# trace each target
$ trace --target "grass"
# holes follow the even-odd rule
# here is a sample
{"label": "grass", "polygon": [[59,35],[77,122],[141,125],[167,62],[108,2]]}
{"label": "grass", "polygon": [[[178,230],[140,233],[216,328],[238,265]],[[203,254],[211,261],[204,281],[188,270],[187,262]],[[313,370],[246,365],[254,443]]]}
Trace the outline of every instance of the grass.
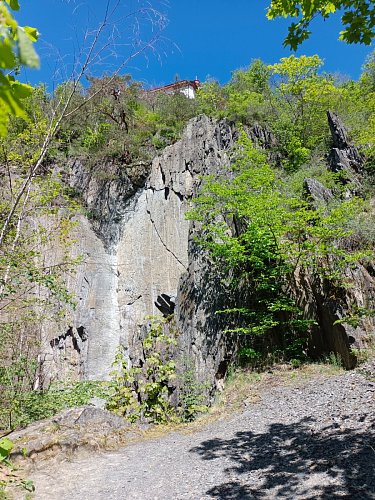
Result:
{"label": "grass", "polygon": [[269,369],[259,373],[249,369],[236,369],[230,372],[226,380],[224,390],[217,397],[212,407],[205,413],[192,422],[184,423],[174,423],[152,426],[143,433],[138,440],[158,438],[172,431],[181,432],[185,434],[192,434],[199,431],[202,427],[226,416],[230,417],[232,413],[243,410],[247,407],[260,401],[261,395],[271,387],[298,385],[305,383],[314,378],[323,378],[337,376],[346,372],[339,364],[333,364],[329,362],[305,363],[295,369],[290,364],[276,364]]}
{"label": "grass", "polygon": [[[192,434],[199,431],[203,427],[212,423],[219,418],[229,417],[235,412],[240,411],[260,401],[261,395],[272,387],[282,386],[299,385],[303,384],[314,378],[324,378],[341,374],[345,371],[339,366],[333,364],[319,363],[307,363],[295,368],[288,364],[279,364],[261,373],[245,369],[233,370],[227,378],[223,392],[219,394],[215,403],[207,412],[192,422],[186,423],[175,423],[146,426],[132,426],[114,434],[104,435],[96,434],[95,438],[98,449],[107,450],[112,450],[131,443],[143,441],[149,439],[157,439],[171,432],[181,432],[185,434]],[[54,446],[59,440],[64,438],[64,433],[60,436],[60,428],[52,429],[51,442],[41,451],[40,458],[50,458],[60,451]],[[84,441],[87,436],[81,436],[81,454],[88,445],[88,452],[92,454],[91,442]],[[20,454],[20,462],[24,465],[30,461]],[[19,447],[26,446],[20,442]]]}
{"label": "grass", "polygon": [[355,355],[356,356],[358,365],[364,364],[365,363],[370,360],[370,359],[375,357],[375,334],[371,334],[362,339],[367,345],[367,349],[352,349],[352,350]]}
{"label": "grass", "polygon": [[219,396],[216,403],[211,411],[228,412],[241,410],[250,405],[259,401],[262,393],[271,387],[295,385],[309,381],[310,379],[334,376],[344,373],[343,369],[339,364],[325,363],[305,363],[298,367],[294,368],[288,364],[278,364],[274,366],[266,371],[259,373],[246,369],[238,369],[229,374],[227,378],[224,390]]}

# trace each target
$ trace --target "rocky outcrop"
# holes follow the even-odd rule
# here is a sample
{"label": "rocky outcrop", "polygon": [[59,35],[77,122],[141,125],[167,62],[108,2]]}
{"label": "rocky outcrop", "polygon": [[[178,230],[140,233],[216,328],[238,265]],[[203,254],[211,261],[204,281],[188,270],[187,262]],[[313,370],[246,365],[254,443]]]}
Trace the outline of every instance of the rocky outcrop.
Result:
{"label": "rocky outcrop", "polygon": [[[142,344],[145,334],[145,319],[151,315],[174,316],[173,326],[179,334],[177,349],[180,369],[192,370],[198,381],[209,388],[220,387],[232,357],[237,347],[238,337],[224,332],[233,327],[230,317],[216,312],[246,300],[243,290],[232,291],[226,288],[226,279],[212,265],[204,250],[197,245],[195,237],[199,232],[199,225],[186,220],[185,215],[190,206],[190,201],[200,188],[201,176],[222,171],[229,163],[228,151],[233,147],[237,134],[232,124],[225,120],[219,122],[201,115],[189,122],[179,142],[168,147],[154,159],[151,166],[124,166],[111,164],[87,168],[78,159],[70,164],[69,184],[83,196],[90,219],[83,214],[77,218],[75,253],[82,256],[82,261],[75,276],[70,277],[71,288],[77,296],[77,309],[65,318],[60,331],[56,331],[56,325],[46,329],[43,364],[51,379],[60,378],[108,379],[118,345],[124,348],[129,363],[138,366],[145,362]],[[348,269],[349,287],[337,290],[317,276],[295,273],[295,292],[307,318],[317,321],[311,332],[310,352],[317,356],[331,351],[339,353],[348,368],[356,362],[349,348],[366,346],[366,336],[375,326],[373,319],[359,318],[357,325],[344,319],[371,306],[375,297],[374,275],[372,268],[359,265],[356,269]],[[334,148],[348,159],[351,175],[359,175],[360,167],[353,164],[357,155],[337,117],[330,114]],[[332,192],[314,179],[305,179],[305,192],[312,209],[330,202],[333,196]],[[255,125],[250,132],[259,145],[271,151],[274,144],[273,135]],[[241,231],[240,221],[233,221],[233,231]]]}
{"label": "rocky outcrop", "polygon": [[[177,328],[180,333],[179,343],[180,353],[180,359],[186,370],[193,371],[198,384],[204,386],[207,397],[210,398],[216,390],[222,390],[224,380],[231,362],[233,361],[241,339],[238,333],[229,333],[229,329],[241,326],[231,315],[219,313],[225,309],[237,306],[245,300],[239,289],[237,294],[226,286],[226,279],[217,269],[213,267],[205,252],[191,238],[189,242],[189,270],[181,278],[177,298],[175,315]],[[193,225],[191,236],[193,236],[195,229]]]}
{"label": "rocky outcrop", "polygon": [[[91,379],[108,379],[117,346],[122,345],[130,362],[136,365],[141,357],[142,327],[148,315],[167,315],[173,312],[175,300],[178,304],[175,311],[176,322],[181,330],[180,352],[193,356],[192,365],[199,358],[199,372],[203,378],[214,378],[222,356],[214,338],[217,332],[216,326],[206,333],[212,339],[212,347],[204,348],[206,332],[203,323],[197,328],[195,322],[187,323],[186,312],[187,304],[181,306],[182,289],[178,293],[181,276],[190,276],[197,264],[195,254],[189,257],[189,246],[193,245],[190,221],[184,219],[190,200],[199,187],[201,175],[219,170],[228,163],[227,151],[233,146],[235,135],[232,125],[226,121],[219,122],[201,115],[189,122],[179,142],[166,148],[152,163],[147,177],[147,167],[132,171],[127,168],[110,164],[88,168],[78,159],[70,164],[69,184],[83,196],[89,216],[80,215],[76,231],[74,252],[83,258],[75,276],[70,277],[71,288],[77,296],[77,305],[58,332],[55,327],[47,328],[45,337],[44,368],[50,375],[49,379],[71,377]],[[204,272],[199,276],[195,273],[195,289],[206,290]],[[210,316],[215,317],[215,303],[211,300]],[[182,278],[184,284],[189,278]],[[191,345],[199,346],[194,350]]]}
{"label": "rocky outcrop", "polygon": [[371,275],[363,265],[359,264],[354,268],[348,268],[345,275],[346,286],[337,286],[315,273],[306,273],[297,268],[294,278],[293,289],[298,304],[304,312],[306,318],[314,320],[316,324],[311,327],[310,331],[308,351],[310,356],[316,359],[333,352],[339,357],[346,368],[352,368],[356,366],[357,360],[352,348],[365,349],[371,346],[375,324],[375,318],[365,314],[366,310],[372,309],[375,302],[375,275]]}
{"label": "rocky outcrop", "polygon": [[273,133],[267,128],[263,126],[258,123],[256,123],[250,127],[246,129],[248,135],[253,142],[259,146],[267,150],[274,148],[278,145],[275,137]]}
{"label": "rocky outcrop", "polygon": [[305,178],[303,184],[304,198],[308,201],[312,208],[319,208],[322,204],[327,205],[334,197],[332,191],[321,184],[320,182],[315,179],[309,178]]}
{"label": "rocky outcrop", "polygon": [[[124,334],[122,342],[128,350],[130,360],[137,364],[137,353],[140,345],[139,336],[140,326],[148,314],[160,314],[161,298],[164,298],[163,306],[168,302],[165,298],[169,296],[169,309],[173,308],[171,300],[177,296],[181,276],[187,272],[189,267],[188,245],[191,223],[184,218],[189,205],[189,201],[200,185],[200,175],[213,171],[228,161],[225,151],[233,145],[233,130],[228,122],[219,123],[202,115],[189,123],[180,141],[164,150],[162,154],[154,160],[150,177],[143,192],[138,199],[133,220],[128,220],[124,228],[124,243],[119,245],[118,255],[121,266],[120,273],[124,276],[122,285],[119,290],[120,303],[125,305],[122,309],[122,330]],[[185,352],[185,345],[181,345],[181,352]],[[134,249],[129,252],[129,241]],[[176,310],[176,320],[179,324],[178,314]],[[168,311],[164,307],[163,314]]]}
{"label": "rocky outcrop", "polygon": [[327,112],[328,122],[330,128],[333,146],[329,158],[330,168],[335,172],[342,170],[346,170],[346,171],[359,174],[363,173],[363,159],[356,146],[350,143],[346,129],[339,118],[335,113],[329,111]]}
{"label": "rocky outcrop", "polygon": [[340,180],[347,188],[344,194],[347,198],[353,195],[360,195],[362,190],[361,187],[361,178],[363,171],[364,160],[357,147],[352,144],[349,140],[347,131],[339,118],[335,113],[328,111],[327,114],[332,140],[332,147],[328,156],[329,169],[335,173],[340,173]]}
{"label": "rocky outcrop", "polygon": [[11,455],[12,462],[21,463],[29,468],[38,467],[43,467],[43,460],[55,458],[59,461],[72,457],[75,453],[91,455],[99,450],[110,449],[129,442],[142,435],[145,425],[136,428],[125,422],[124,419],[108,411],[90,406],[83,406],[65,410],[52,417],[34,423],[21,430],[12,432],[9,436],[14,444]]}
{"label": "rocky outcrop", "polygon": [[[292,288],[298,303],[305,313],[305,317],[314,320],[316,324],[311,328],[309,344],[309,351],[312,356],[317,357],[332,352],[340,356],[345,367],[352,368],[356,365],[356,358],[352,349],[366,349],[372,341],[375,324],[375,318],[367,313],[373,311],[375,300],[375,279],[374,264],[370,262],[363,262],[353,266],[348,266],[344,273],[341,286],[333,283],[316,273],[303,273],[298,268],[295,273],[295,281]],[[341,180],[346,188],[343,194],[346,198],[361,193],[361,177],[363,173],[363,160],[357,148],[349,142],[347,131],[336,114],[328,111],[328,122],[330,127],[333,146],[328,158],[330,170],[342,173]],[[304,184],[305,197],[314,210],[328,205],[334,199],[332,191],[328,189],[315,179],[305,179]],[[322,267],[329,267],[330,262],[321,262]],[[342,242],[343,246],[351,242]]]}

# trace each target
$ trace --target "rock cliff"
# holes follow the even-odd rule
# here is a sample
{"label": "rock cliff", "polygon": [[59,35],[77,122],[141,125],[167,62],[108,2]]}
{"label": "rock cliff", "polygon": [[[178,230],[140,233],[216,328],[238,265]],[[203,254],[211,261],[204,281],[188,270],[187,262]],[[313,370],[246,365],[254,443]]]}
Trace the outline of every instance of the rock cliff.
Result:
{"label": "rock cliff", "polygon": [[193,273],[197,282],[191,283],[194,289],[205,290],[204,273],[194,273],[195,259],[188,251],[193,244],[189,235],[190,223],[184,218],[190,201],[200,182],[200,175],[216,170],[228,162],[226,152],[234,143],[234,131],[228,121],[219,123],[202,115],[190,121],[180,141],[166,149],[154,159],[151,166],[141,165],[131,169],[109,164],[100,168],[100,177],[94,168],[89,168],[77,160],[70,164],[69,184],[81,194],[87,208],[87,215],[80,215],[76,235],[75,254],[84,256],[75,276],[71,276],[71,287],[77,295],[77,307],[61,331],[47,334],[45,339],[44,366],[52,378],[65,378],[68,372],[74,377],[89,379],[108,379],[116,349],[120,344],[124,347],[130,361],[139,358],[141,328],[147,316],[160,314],[163,300],[173,310],[177,298],[177,324],[182,330],[180,350],[189,353],[193,344],[197,346],[193,352],[203,365],[200,370],[206,374],[206,365],[216,369],[220,361],[213,361],[217,348],[211,351],[204,348],[204,321],[197,322],[187,316],[190,305],[186,302],[182,304],[184,285],[179,289],[181,277],[186,274],[183,284],[188,282]]}
{"label": "rock cliff", "polygon": [[[196,244],[194,238],[197,226],[184,218],[192,197],[199,188],[202,175],[216,172],[229,163],[228,153],[236,139],[236,131],[231,123],[200,116],[189,122],[180,140],[167,148],[148,165],[121,166],[110,163],[90,168],[78,160],[70,162],[67,181],[83,198],[87,212],[79,216],[76,232],[75,254],[84,256],[75,276],[70,277],[71,288],[77,296],[77,307],[57,332],[51,328],[46,330],[42,359],[49,378],[108,379],[117,346],[122,345],[130,362],[138,363],[142,356],[142,328],[148,315],[173,314],[175,326],[179,334],[178,357],[185,366],[191,366],[200,382],[208,383],[209,388],[219,387],[236,346],[233,337],[222,332],[228,327],[223,316],[215,314],[228,298],[220,277],[213,273],[205,254]],[[349,346],[363,347],[366,343],[366,336],[374,326],[374,320],[363,318],[355,328],[341,320],[354,308],[366,308],[375,298],[374,272],[372,267],[359,266],[348,271],[352,286],[348,289],[333,292],[325,283],[311,276],[297,275],[295,284],[300,303],[309,318],[314,318],[317,324],[312,333],[310,349],[316,356],[332,351],[339,353],[348,368],[356,363]],[[347,173],[359,176],[361,156],[349,142],[336,117],[332,114],[330,123],[333,136],[333,146],[329,161],[333,170],[341,169],[342,157],[348,158]],[[313,205],[319,196],[326,204],[333,194],[311,178],[305,180],[305,190]],[[273,144],[274,138],[258,126],[249,132],[260,145]],[[340,160],[335,168],[334,157]]]}
{"label": "rock cliff", "polygon": [[[303,274],[297,270],[295,274],[294,292],[300,306],[305,312],[307,318],[313,318],[317,324],[312,328],[309,349],[311,354],[316,357],[331,352],[338,354],[346,368],[353,368],[356,364],[356,357],[351,349],[362,349],[367,347],[371,341],[375,326],[375,318],[362,313],[373,310],[375,302],[375,275],[373,262],[361,261],[354,267],[348,267],[345,272],[345,286],[334,286],[326,280],[312,273]],[[332,172],[341,173],[340,179],[345,188],[342,194],[345,198],[361,194],[364,159],[357,147],[349,141],[348,134],[342,122],[335,113],[328,111],[327,115],[332,139],[332,146],[328,156],[328,167]],[[305,196],[313,208],[330,203],[333,199],[333,193],[314,179],[305,179],[304,184]],[[342,245],[356,245],[355,241],[343,241]]]}

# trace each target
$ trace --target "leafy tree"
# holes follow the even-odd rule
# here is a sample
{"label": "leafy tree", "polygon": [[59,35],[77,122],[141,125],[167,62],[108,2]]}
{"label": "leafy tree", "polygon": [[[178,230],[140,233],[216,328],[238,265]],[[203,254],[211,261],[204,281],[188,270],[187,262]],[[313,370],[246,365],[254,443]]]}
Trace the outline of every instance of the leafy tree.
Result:
{"label": "leafy tree", "polygon": [[300,1],[290,0],[272,0],[267,13],[267,18],[272,19],[279,17],[289,17],[298,18],[298,22],[293,22],[288,29],[288,34],[284,41],[284,46],[289,46],[292,50],[296,50],[301,43],[310,37],[311,31],[309,30],[310,24],[315,17],[320,16],[325,20],[335,13],[342,13],[342,21],[344,29],[340,33],[339,38],[348,43],[361,43],[366,45],[370,45],[375,35],[375,6],[371,0],[304,0]]}
{"label": "leafy tree", "polygon": [[246,124],[250,124],[256,121],[263,122],[267,120],[267,116],[270,111],[269,106],[270,84],[270,72],[267,66],[261,60],[254,60],[248,68],[243,70],[236,70],[232,75],[231,81],[223,88],[227,99],[227,114],[230,119]]}
{"label": "leafy tree", "polygon": [[269,69],[265,63],[258,59],[254,59],[246,70],[237,70],[233,72],[229,87],[235,91],[239,92],[250,91],[265,95],[269,90],[269,83],[270,73]]}
{"label": "leafy tree", "polygon": [[223,113],[226,107],[226,101],[225,94],[223,90],[218,81],[213,79],[209,79],[208,81],[204,82],[197,92],[197,99],[199,112],[211,116],[222,116],[226,113]]}
{"label": "leafy tree", "polygon": [[375,92],[375,49],[368,57],[363,67],[363,71],[361,75],[360,81],[362,89],[362,91],[367,93],[370,92]]}
{"label": "leafy tree", "polygon": [[[187,121],[197,114],[197,102],[181,94],[150,93],[143,89],[141,83],[133,80],[130,75],[120,76],[114,75],[97,78],[89,78],[91,85],[87,91],[77,88],[71,104],[73,110],[77,107],[85,107],[87,111],[82,118],[68,110],[68,117],[60,126],[52,152],[56,159],[63,153],[67,156],[72,155],[84,156],[90,164],[98,164],[101,160],[110,158],[125,167],[135,162],[151,162],[157,150],[170,144],[178,139]],[[69,85],[65,83],[58,90],[56,99]]]}
{"label": "leafy tree", "polygon": [[195,200],[195,207],[188,216],[201,223],[202,236],[199,240],[200,245],[207,249],[216,267],[233,286],[246,290],[243,302],[227,309],[226,313],[238,313],[245,318],[245,325],[234,331],[256,335],[266,333],[276,329],[286,335],[299,334],[309,325],[309,318],[303,320],[294,300],[290,285],[297,269],[318,274],[329,280],[341,283],[342,271],[348,263],[353,263],[363,254],[348,250],[339,243],[352,234],[352,230],[347,224],[361,211],[362,201],[354,199],[312,210],[308,203],[290,191],[278,171],[269,166],[265,153],[255,148],[243,132],[238,142],[234,163],[228,172],[205,179],[202,192]]}
{"label": "leafy tree", "polygon": [[[296,57],[293,55],[286,58],[282,58],[279,63],[269,66],[269,70],[276,78],[273,97],[277,115],[272,127],[279,139],[280,145],[283,149],[290,167],[294,170],[302,165],[309,157],[312,149],[323,142],[328,133],[328,129],[325,114],[327,109],[336,109],[342,95],[341,89],[334,84],[333,79],[326,75],[320,75],[318,71],[324,63],[317,55]],[[292,155],[295,159],[291,162]]]}

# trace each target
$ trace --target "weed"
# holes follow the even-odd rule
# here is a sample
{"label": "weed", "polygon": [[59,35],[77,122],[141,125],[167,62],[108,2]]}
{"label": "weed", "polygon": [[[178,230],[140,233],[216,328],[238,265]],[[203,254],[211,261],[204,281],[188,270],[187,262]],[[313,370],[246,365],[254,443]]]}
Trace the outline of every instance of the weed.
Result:
{"label": "weed", "polygon": [[330,352],[325,358],[325,362],[328,364],[332,365],[334,367],[338,368],[342,368],[343,366],[342,358],[340,354],[338,353]]}
{"label": "weed", "polygon": [[179,383],[180,386],[179,393],[177,413],[183,422],[189,422],[195,419],[196,415],[207,411],[209,407],[205,404],[206,394],[209,388],[209,385],[198,381],[194,372],[191,360],[185,359],[184,362],[184,369],[182,373],[178,375]]}
{"label": "weed", "polygon": [[0,500],[5,500],[9,497],[6,492],[7,487],[11,485],[14,486],[20,486],[25,490],[32,493],[35,489],[33,481],[23,478],[17,473],[16,469],[12,463],[9,458],[11,452],[13,448],[13,443],[10,439],[6,438],[2,438],[0,441]]}
{"label": "weed", "polygon": [[[164,424],[169,422],[188,421],[192,420],[197,412],[202,412],[205,408],[203,404],[204,387],[196,382],[192,371],[188,370],[181,374],[179,382],[173,357],[176,344],[176,334],[170,319],[151,318],[148,331],[142,343],[144,358],[139,365],[130,366],[126,359],[122,348],[118,349],[113,366],[112,377],[110,385],[111,393],[106,408],[124,417],[129,421],[134,422],[140,419],[145,419],[154,423]],[[179,386],[181,381],[181,386],[178,403],[172,405],[171,396]]]}
{"label": "weed", "polygon": [[62,410],[73,407],[88,404],[93,397],[98,397],[107,399],[109,395],[108,383],[96,381],[79,381],[81,382],[61,383],[56,383],[51,385],[48,390],[35,390],[19,394],[12,402],[12,408],[0,407],[0,426],[7,427],[10,419],[9,414],[11,414],[11,427],[14,428],[27,425],[35,421],[50,417]]}

